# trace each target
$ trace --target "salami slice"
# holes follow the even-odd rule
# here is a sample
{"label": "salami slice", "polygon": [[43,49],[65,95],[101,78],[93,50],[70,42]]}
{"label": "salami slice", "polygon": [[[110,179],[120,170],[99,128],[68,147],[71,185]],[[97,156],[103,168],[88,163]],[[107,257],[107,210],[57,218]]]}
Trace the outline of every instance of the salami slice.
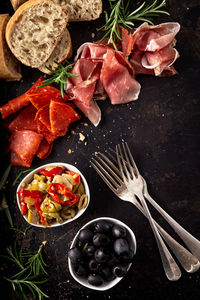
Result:
{"label": "salami slice", "polygon": [[58,134],[61,136],[65,135],[67,131],[70,124],[80,119],[80,116],[75,111],[72,107],[64,103],[60,103],[55,101],[51,101],[50,106],[49,117],[50,115],[51,132],[54,134]]}
{"label": "salami slice", "polygon": [[14,152],[23,162],[29,166],[30,166],[34,156],[36,154],[43,137],[42,135],[30,130],[23,130],[19,131],[15,131],[11,137],[10,142],[10,150]]}
{"label": "salami slice", "polygon": [[6,104],[1,107],[0,106],[0,110],[3,119],[12,114],[13,114],[18,111],[24,107],[26,107],[30,103],[28,98],[26,94],[24,94],[20,96],[12,100],[11,100]]}
{"label": "salami slice", "polygon": [[50,154],[52,150],[53,144],[51,143],[50,145],[44,138],[40,144],[39,148],[37,152],[37,156],[41,159],[47,158]]}
{"label": "salami slice", "polygon": [[37,132],[37,124],[35,120],[35,116],[37,111],[32,105],[29,105],[29,106],[23,109],[14,119],[7,127],[9,131],[13,133],[16,130],[31,130]]}
{"label": "salami slice", "polygon": [[16,153],[12,152],[11,153],[11,163],[13,166],[17,166],[30,167],[30,164],[28,163],[26,163],[18,157]]}
{"label": "salami slice", "polygon": [[51,131],[51,127],[49,117],[49,104],[48,104],[44,106],[39,109],[35,117],[37,119],[42,123],[43,123],[48,130]]}

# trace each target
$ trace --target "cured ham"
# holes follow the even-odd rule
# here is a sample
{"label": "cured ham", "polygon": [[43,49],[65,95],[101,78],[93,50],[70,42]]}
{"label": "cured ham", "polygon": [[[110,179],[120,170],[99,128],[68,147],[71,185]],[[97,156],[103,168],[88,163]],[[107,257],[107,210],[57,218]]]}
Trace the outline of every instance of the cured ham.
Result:
{"label": "cured ham", "polygon": [[0,110],[3,119],[25,107],[29,105],[31,103],[26,95],[27,94],[24,94],[20,96],[12,100],[11,100],[6,104],[1,107],[0,106]]}
{"label": "cured ham", "polygon": [[17,130],[32,130],[36,132],[37,130],[37,124],[35,120],[35,116],[37,111],[32,105],[29,105],[29,106],[25,108],[21,111],[19,113],[10,123],[7,127],[8,130],[12,133]]}
{"label": "cured ham", "polygon": [[120,104],[127,103],[134,100],[138,99],[138,97],[140,90],[140,85],[134,78],[134,71],[132,67],[127,65],[128,63],[126,62],[121,54],[110,49],[108,49],[104,59],[102,70],[102,79],[103,85],[110,99],[112,104]]}
{"label": "cured ham", "polygon": [[53,144],[51,143],[50,145],[44,138],[41,142],[37,152],[37,156],[41,159],[43,159],[49,156],[52,150]]}
{"label": "cured ham", "polygon": [[[99,100],[104,99],[108,96],[112,104],[120,104],[129,102],[137,99],[140,91],[140,84],[135,79],[135,72],[132,66],[124,55],[120,51],[116,51],[109,46],[104,44],[86,43],[78,49],[77,59],[78,59],[71,73],[78,75],[78,77],[68,78],[67,83],[67,91],[70,97],[79,108],[90,120],[96,127],[99,124],[101,117],[100,109],[94,99]],[[127,51],[129,51],[129,45]]]}
{"label": "cured ham", "polygon": [[59,90],[50,86],[42,87],[38,87],[43,84],[43,79],[41,76],[33,86],[24,94],[17,98],[10,101],[0,109],[3,118],[20,110],[16,115],[10,116],[4,125],[12,134],[10,138],[10,143],[8,151],[11,150],[11,164],[17,166],[29,167],[31,164],[34,156],[37,155],[41,160],[49,156],[52,150],[53,142],[59,137],[65,135],[70,124],[81,118],[74,109],[74,105],[70,103],[65,105],[65,103],[69,98],[65,94],[63,99]]}
{"label": "cured ham", "polygon": [[146,23],[144,23],[138,28],[134,31],[133,36],[132,55],[130,61],[135,70],[136,74],[148,74],[158,76],[171,76],[177,74],[176,70],[171,66],[179,56],[178,51],[174,48],[175,44],[175,36],[180,29],[180,24],[171,22],[173,23],[165,23],[155,26],[151,26]]}
{"label": "cured ham", "polygon": [[51,101],[50,106],[49,115],[51,127],[51,131],[53,134],[57,134],[60,136],[64,136],[66,133],[70,124],[80,119],[80,117],[75,111],[72,107],[64,103],[59,103],[55,101]]}
{"label": "cured ham", "polygon": [[15,131],[11,137],[10,142],[10,147],[9,145],[10,150],[14,152],[18,157],[21,161],[23,161],[26,166],[31,166],[32,161],[35,154],[36,154],[43,137],[42,135],[37,133],[30,130],[22,130],[18,131]]}

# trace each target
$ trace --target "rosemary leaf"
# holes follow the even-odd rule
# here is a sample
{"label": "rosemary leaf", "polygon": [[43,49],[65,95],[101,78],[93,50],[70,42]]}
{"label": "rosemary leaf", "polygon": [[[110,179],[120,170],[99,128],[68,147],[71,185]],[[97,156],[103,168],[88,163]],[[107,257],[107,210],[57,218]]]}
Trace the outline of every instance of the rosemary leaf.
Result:
{"label": "rosemary leaf", "polygon": [[53,75],[49,78],[45,80],[44,80],[42,85],[37,87],[38,88],[46,86],[51,84],[56,83],[60,84],[60,89],[62,98],[64,98],[64,91],[66,87],[66,82],[68,77],[77,77],[78,75],[73,74],[70,72],[68,72],[72,69],[73,65],[67,61],[65,66],[58,62],[54,61],[58,66],[59,67],[54,70],[46,66],[46,67],[52,74]]}
{"label": "rosemary leaf", "polygon": [[33,169],[26,169],[28,170],[21,171],[13,182],[12,185],[13,186],[14,186],[19,183],[19,179],[20,179],[22,175],[28,172],[33,171]]}
{"label": "rosemary leaf", "polygon": [[115,50],[117,50],[116,41],[121,39],[119,27],[121,24],[125,28],[130,30],[134,28],[135,24],[134,22],[147,22],[153,26],[153,18],[158,16],[161,14],[169,15],[169,13],[162,8],[166,5],[166,0],[164,0],[159,4],[157,4],[158,1],[156,0],[152,3],[150,5],[146,5],[146,2],[144,2],[137,8],[131,12],[128,11],[130,3],[130,0],[127,1],[123,0],[109,0],[110,8],[111,11],[109,16],[108,12],[105,12],[105,23],[102,27],[97,29],[98,31],[101,30],[107,32],[103,36],[100,42],[107,38],[108,38],[107,44],[112,44]]}
{"label": "rosemary leaf", "polygon": [[7,217],[9,223],[12,229],[13,225],[13,221],[11,215],[6,199],[5,194],[3,194],[2,203],[1,201],[1,206],[4,210]]}

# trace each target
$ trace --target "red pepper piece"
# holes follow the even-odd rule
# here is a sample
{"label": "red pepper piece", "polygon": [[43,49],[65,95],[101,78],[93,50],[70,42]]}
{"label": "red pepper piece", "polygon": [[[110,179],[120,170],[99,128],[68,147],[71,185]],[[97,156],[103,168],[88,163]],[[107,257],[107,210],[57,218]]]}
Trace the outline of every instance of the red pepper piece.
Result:
{"label": "red pepper piece", "polygon": [[36,201],[34,203],[35,208],[39,211],[40,211],[40,208],[41,202],[38,201],[40,200],[36,199]]}
{"label": "red pepper piece", "polygon": [[28,210],[26,202],[25,204],[24,202],[21,206],[21,211],[23,216],[25,216],[26,215]]}
{"label": "red pepper piece", "polygon": [[40,218],[40,222],[44,225],[48,224],[47,223],[47,218],[42,215],[42,210],[39,210]]}
{"label": "red pepper piece", "polygon": [[[73,193],[70,188],[69,188],[62,184],[56,183],[50,183],[49,185],[48,192],[51,197],[58,203],[64,206],[70,206],[74,204],[79,201],[79,196]],[[71,199],[68,201],[64,201],[59,198],[58,193],[58,192],[63,195]]]}
{"label": "red pepper piece", "polygon": [[54,177],[56,175],[61,175],[64,171],[65,170],[61,167],[56,167],[52,169],[48,171],[49,170],[43,170],[45,169],[40,170],[40,174],[48,177]]}
{"label": "red pepper piece", "polygon": [[33,190],[19,189],[18,194],[20,201],[21,202],[23,202],[25,197],[26,197],[30,198],[35,199],[41,202],[43,200],[43,196],[41,192],[37,190]]}
{"label": "red pepper piece", "polygon": [[79,184],[81,180],[81,178],[80,174],[72,171],[65,171],[66,174],[68,174],[72,175],[73,179],[75,184]]}

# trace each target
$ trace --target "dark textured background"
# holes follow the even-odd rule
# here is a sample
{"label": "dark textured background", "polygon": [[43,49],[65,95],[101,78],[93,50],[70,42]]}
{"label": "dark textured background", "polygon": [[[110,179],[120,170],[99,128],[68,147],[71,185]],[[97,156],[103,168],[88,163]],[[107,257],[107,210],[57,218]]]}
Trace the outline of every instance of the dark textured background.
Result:
{"label": "dark textured background", "polygon": [[[199,271],[195,274],[188,274],[183,270],[182,278],[177,282],[169,282],[164,275],[157,247],[148,223],[132,204],[121,201],[115,197],[89,165],[89,160],[95,151],[103,151],[109,147],[113,147],[123,139],[128,141],[140,170],[147,180],[150,192],[163,208],[167,210],[184,227],[200,239],[200,187],[199,183],[200,167],[200,114],[199,107],[200,85],[199,72],[200,62],[200,0],[168,0],[167,5],[170,16],[156,19],[155,23],[167,21],[178,21],[181,25],[181,30],[177,37],[177,48],[181,56],[174,65],[180,74],[170,78],[157,78],[149,76],[139,76],[138,80],[142,86],[139,100],[128,105],[112,106],[109,101],[99,103],[102,113],[102,120],[97,129],[85,119],[72,126],[76,133],[75,135],[68,134],[54,143],[53,151],[49,158],[44,160],[34,159],[32,167],[37,167],[44,163],[60,161],[75,164],[87,178],[91,193],[91,203],[84,215],[78,220],[59,228],[45,229],[31,228],[23,239],[18,233],[18,241],[25,247],[36,249],[44,239],[48,241],[45,250],[45,256],[48,263],[49,282],[43,286],[43,290],[50,295],[50,300],[91,299],[158,299],[167,300],[171,299],[192,300],[200,299],[200,288]],[[124,279],[114,288],[105,292],[96,292],[82,287],[70,276],[67,263],[67,251],[76,232],[88,221],[101,216],[108,216],[117,218],[124,222],[132,228],[136,235],[138,248],[132,268]],[[26,91],[41,74],[39,71],[24,67],[22,71],[23,75],[23,81],[12,83],[0,82],[1,105],[9,100]],[[95,33],[94,41],[100,37],[96,32],[96,28],[103,24],[103,15],[99,20],[87,23],[74,23],[69,25],[72,38],[74,52],[84,41],[92,41],[92,33]],[[16,188],[10,188],[7,193],[8,203],[10,207],[15,226],[24,230],[27,226],[18,209],[15,196]],[[3,212],[0,212],[1,240],[1,246],[2,250],[12,242],[17,235],[10,230]],[[9,135],[1,128],[1,172],[10,159],[2,153]],[[3,0],[1,4],[1,13],[13,12],[9,1]],[[9,187],[16,176],[22,168],[13,167],[9,181]],[[86,135],[87,147],[79,139],[79,131]],[[159,216],[155,215],[159,222],[173,233]],[[9,288],[3,283],[7,295],[4,299],[10,299]],[[72,149],[72,154],[68,155],[68,149]],[[86,121],[89,126],[83,126]]]}

